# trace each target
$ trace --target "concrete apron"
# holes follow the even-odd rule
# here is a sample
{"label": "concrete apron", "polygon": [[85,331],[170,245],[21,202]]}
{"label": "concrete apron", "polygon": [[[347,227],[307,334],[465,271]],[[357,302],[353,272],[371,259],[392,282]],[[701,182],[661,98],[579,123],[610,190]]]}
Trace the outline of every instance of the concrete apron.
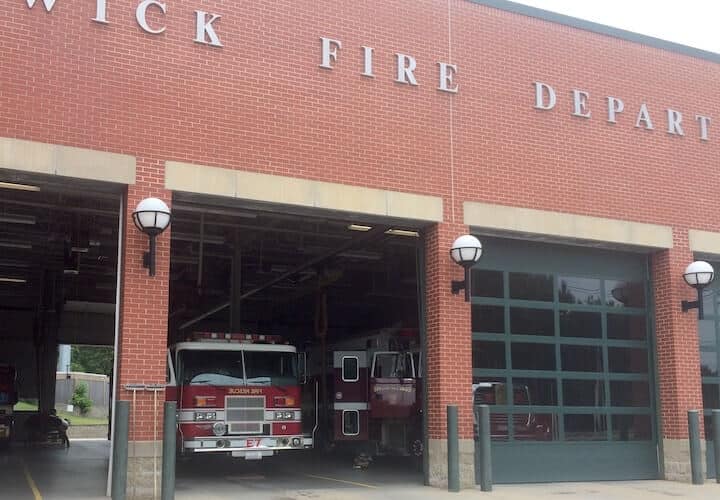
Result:
{"label": "concrete apron", "polygon": [[[448,459],[447,440],[443,439],[428,439],[428,446],[429,474],[429,482],[431,486],[438,487],[447,488],[448,484]],[[459,439],[459,457],[460,487],[464,489],[475,488],[475,466],[474,462],[475,446],[474,440],[470,439]]]}
{"label": "concrete apron", "polygon": [[160,498],[162,473],[162,441],[157,441],[130,441],[128,445],[127,498],[138,500]]}
{"label": "concrete apron", "polygon": [[[664,479],[674,481],[691,482],[692,480],[689,439],[663,439]],[[706,441],[701,439],[701,457],[703,477],[707,478],[706,447]]]}

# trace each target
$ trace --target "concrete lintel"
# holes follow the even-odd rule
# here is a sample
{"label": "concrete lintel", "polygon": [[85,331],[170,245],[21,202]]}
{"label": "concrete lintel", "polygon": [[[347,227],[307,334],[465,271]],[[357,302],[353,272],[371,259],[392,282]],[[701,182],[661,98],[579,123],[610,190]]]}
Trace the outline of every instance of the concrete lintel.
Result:
{"label": "concrete lintel", "polygon": [[615,245],[661,249],[673,248],[672,228],[667,226],[549,211],[476,202],[464,202],[464,221],[467,225],[499,232],[544,236],[572,242],[580,241],[599,242]]}
{"label": "concrete lintel", "polygon": [[712,255],[720,255],[720,233],[697,230],[691,230],[688,231],[690,251],[695,252]]}
{"label": "concrete lintel", "polygon": [[27,172],[125,184],[134,184],[136,175],[136,157],[115,153],[9,138],[0,138],[0,168],[22,171]]}
{"label": "concrete lintel", "polygon": [[431,222],[441,222],[443,217],[443,205],[441,197],[390,191],[351,185],[318,181],[199,165],[172,161],[167,161],[165,171],[165,187],[170,190],[219,196],[255,201],[380,216],[409,219]]}

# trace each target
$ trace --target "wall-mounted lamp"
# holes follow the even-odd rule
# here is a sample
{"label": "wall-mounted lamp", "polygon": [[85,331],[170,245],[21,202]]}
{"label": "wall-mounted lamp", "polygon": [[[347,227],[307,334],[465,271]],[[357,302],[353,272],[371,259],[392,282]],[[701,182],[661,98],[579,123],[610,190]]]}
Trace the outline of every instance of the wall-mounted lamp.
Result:
{"label": "wall-mounted lamp", "polygon": [[143,266],[149,269],[149,276],[155,276],[155,262],[156,244],[155,239],[160,234],[169,226],[171,219],[170,209],[163,201],[157,198],[146,198],[139,203],[136,209],[133,213],[133,220],[137,228],[149,236],[149,252],[144,253],[143,258]]}
{"label": "wall-mounted lamp", "polygon": [[702,292],[704,288],[714,280],[714,269],[710,264],[704,261],[696,261],[687,266],[683,277],[686,283],[697,290],[697,295],[698,299],[695,301],[682,301],[682,311],[686,312],[691,309],[698,308],[698,320],[704,319],[703,302]]}
{"label": "wall-mounted lamp", "polygon": [[482,257],[482,244],[477,238],[471,235],[463,235],[456,239],[451,248],[450,254],[455,263],[462,266],[464,270],[464,281],[452,281],[452,293],[457,294],[464,289],[466,302],[470,302],[471,276],[470,268]]}

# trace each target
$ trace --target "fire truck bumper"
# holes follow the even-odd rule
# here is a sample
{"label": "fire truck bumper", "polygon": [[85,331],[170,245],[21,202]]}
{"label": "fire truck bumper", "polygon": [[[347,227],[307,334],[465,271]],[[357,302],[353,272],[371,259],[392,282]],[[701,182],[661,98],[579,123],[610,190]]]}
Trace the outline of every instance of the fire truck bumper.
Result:
{"label": "fire truck bumper", "polygon": [[195,453],[210,453],[215,452],[230,453],[234,456],[250,459],[260,459],[267,456],[271,456],[280,451],[313,448],[313,437],[303,436],[260,436],[256,437],[222,436],[220,437],[202,437],[184,441],[183,447],[188,451]]}

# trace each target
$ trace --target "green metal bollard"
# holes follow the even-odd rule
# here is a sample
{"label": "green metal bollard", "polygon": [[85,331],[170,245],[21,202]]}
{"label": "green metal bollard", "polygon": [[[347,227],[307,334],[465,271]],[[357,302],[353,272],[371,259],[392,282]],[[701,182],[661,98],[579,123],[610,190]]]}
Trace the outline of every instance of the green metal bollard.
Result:
{"label": "green metal bollard", "polygon": [[448,464],[448,491],[453,492],[460,492],[459,454],[458,421],[458,408],[454,405],[447,405],[447,442]]}
{"label": "green metal bollard", "polygon": [[716,482],[720,484],[720,410],[712,410],[712,418],[713,434],[714,448],[715,472]]}
{"label": "green metal bollard", "polygon": [[129,401],[116,401],[114,421],[113,451],[111,495],[113,500],[125,500],[126,496],[127,478],[128,450],[129,422],[129,411],[130,405]]}
{"label": "green metal bollard", "polygon": [[165,402],[164,407],[163,456],[161,492],[161,496],[162,500],[173,500],[175,495],[176,437],[176,402]]}
{"label": "green metal bollard", "polygon": [[690,410],[688,413],[688,420],[689,438],[690,452],[692,483],[696,485],[702,485],[704,482],[704,473],[702,465],[699,419],[699,414],[698,410]]}
{"label": "green metal bollard", "polygon": [[491,442],[490,415],[490,409],[488,405],[481,405],[479,408],[478,436],[480,449],[480,480],[481,490],[487,492],[491,492],[493,487],[492,478]]}

